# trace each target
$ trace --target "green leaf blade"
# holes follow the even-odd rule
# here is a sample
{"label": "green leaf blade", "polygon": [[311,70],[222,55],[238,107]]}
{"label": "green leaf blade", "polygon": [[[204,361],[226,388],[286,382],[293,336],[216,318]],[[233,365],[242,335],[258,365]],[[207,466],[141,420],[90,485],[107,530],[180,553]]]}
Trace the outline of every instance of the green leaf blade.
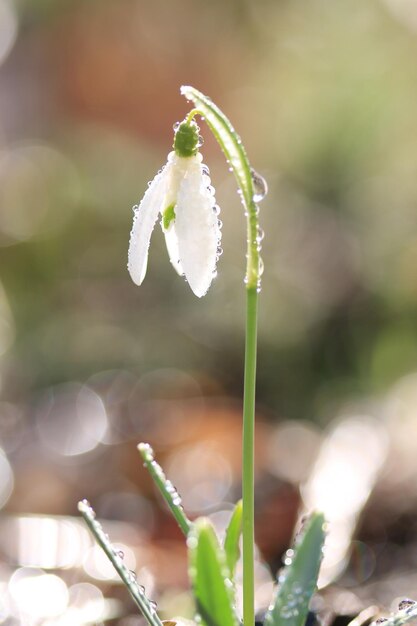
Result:
{"label": "green leaf blade", "polygon": [[211,524],[207,519],[201,518],[194,523],[187,542],[189,553],[189,571],[198,613],[204,626],[239,626],[239,621],[233,605],[233,586],[229,578],[229,573],[224,552],[219,544],[214,530]]}
{"label": "green leaf blade", "polygon": [[117,552],[111,543],[109,537],[105,534],[101,525],[96,519],[96,515],[88,501],[84,500],[78,503],[78,509],[97,543],[102,549],[112,564],[130,593],[134,601],[147,621],[149,626],[164,626],[156,611],[156,604],[149,600],[145,593],[144,588],[138,585],[136,581],[136,574],[132,571],[128,570],[123,561],[123,555]]}
{"label": "green leaf blade", "polygon": [[138,449],[146,467],[160,492],[185,536],[189,533],[192,524],[185,514],[181,502],[181,498],[173,485],[166,477],[160,465],[155,460],[153,450],[149,444],[145,443],[139,443]]}
{"label": "green leaf blade", "polygon": [[239,500],[235,506],[227,528],[224,543],[224,548],[227,564],[232,578],[233,578],[236,565],[240,557],[240,548],[239,543],[242,530],[242,500]]}
{"label": "green leaf blade", "polygon": [[279,578],[279,586],[273,603],[267,613],[264,622],[265,626],[304,626],[307,617],[310,600],[315,591],[322,557],[322,550],[325,538],[324,525],[325,521],[323,515],[319,513],[314,513],[310,517],[295,544],[291,560],[285,568]]}

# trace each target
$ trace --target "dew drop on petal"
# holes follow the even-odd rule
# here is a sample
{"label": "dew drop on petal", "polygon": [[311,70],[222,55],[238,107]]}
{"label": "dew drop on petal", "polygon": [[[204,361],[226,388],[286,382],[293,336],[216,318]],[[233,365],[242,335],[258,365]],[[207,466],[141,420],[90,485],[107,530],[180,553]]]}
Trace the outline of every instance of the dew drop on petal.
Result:
{"label": "dew drop on petal", "polygon": [[259,202],[263,200],[267,194],[268,188],[266,181],[261,175],[252,168],[251,169],[251,174],[254,190],[253,198],[254,202]]}

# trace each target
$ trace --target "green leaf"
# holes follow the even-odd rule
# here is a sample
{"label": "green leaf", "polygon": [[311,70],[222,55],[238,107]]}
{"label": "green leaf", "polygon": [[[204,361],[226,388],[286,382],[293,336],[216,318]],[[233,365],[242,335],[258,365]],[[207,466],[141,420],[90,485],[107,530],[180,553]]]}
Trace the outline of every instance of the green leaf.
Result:
{"label": "green leaf", "polygon": [[226,556],[227,565],[228,565],[231,577],[233,578],[236,565],[240,557],[240,549],[239,542],[242,531],[242,500],[239,500],[236,504],[228,525],[224,541],[224,549]]}
{"label": "green leaf", "polygon": [[133,599],[150,626],[163,626],[162,622],[156,612],[156,604],[149,600],[146,595],[144,588],[137,584],[135,572],[128,570],[123,561],[123,554],[118,552],[111,543],[109,537],[105,534],[101,525],[96,519],[96,515],[88,501],[84,500],[78,503],[78,508],[92,534],[98,544],[103,550],[113,565],[125,585],[128,589]]}
{"label": "green leaf", "polygon": [[325,536],[323,515],[319,513],[313,513],[305,523],[302,530],[296,539],[293,550],[287,551],[287,563],[278,580],[279,586],[273,603],[265,617],[265,626],[304,626],[308,612],[309,603],[316,588]]}
{"label": "green leaf", "polygon": [[145,466],[148,470],[155,483],[169,507],[172,513],[183,533],[187,536],[192,524],[187,518],[184,512],[181,502],[181,498],[173,484],[167,479],[160,465],[155,460],[153,450],[149,444],[145,443],[139,443],[138,449],[142,457]]}
{"label": "green leaf", "polygon": [[219,543],[212,525],[206,518],[200,518],[194,522],[187,541],[189,553],[189,571],[194,593],[197,611],[202,621],[205,626],[240,626],[233,604],[233,585],[229,578],[229,573],[224,552]]}

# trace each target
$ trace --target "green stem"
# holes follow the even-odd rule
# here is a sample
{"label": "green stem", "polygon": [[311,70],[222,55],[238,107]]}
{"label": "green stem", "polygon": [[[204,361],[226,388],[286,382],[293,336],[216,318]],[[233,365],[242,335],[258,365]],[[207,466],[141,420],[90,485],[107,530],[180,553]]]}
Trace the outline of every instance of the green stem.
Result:
{"label": "green stem", "polygon": [[258,207],[255,201],[254,175],[258,176],[252,169],[241,140],[226,116],[209,98],[191,86],[183,86],[180,91],[187,99],[193,101],[195,108],[191,110],[186,119],[189,124],[196,114],[202,116],[222,149],[233,171],[238,184],[247,222],[247,260],[245,281],[247,294],[245,366],[244,383],[243,430],[243,455],[242,496],[243,506],[242,525],[243,547],[243,626],[254,626],[255,613],[254,608],[254,437],[257,325],[258,293],[260,289],[262,266],[260,251],[261,234],[258,217]]}
{"label": "green stem", "polygon": [[257,340],[257,327],[258,293],[256,288],[247,288],[246,310],[246,334],[243,414],[243,464],[242,487],[243,515],[242,526],[243,548],[242,554],[243,558],[243,622],[245,626],[252,626],[255,620],[254,605],[254,439],[256,368]]}

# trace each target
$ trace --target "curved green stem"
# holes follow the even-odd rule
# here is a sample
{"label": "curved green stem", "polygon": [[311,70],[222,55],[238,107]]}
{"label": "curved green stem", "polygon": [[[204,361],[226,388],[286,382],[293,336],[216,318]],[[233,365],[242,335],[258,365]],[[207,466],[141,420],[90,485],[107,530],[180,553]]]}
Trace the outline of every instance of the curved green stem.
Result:
{"label": "curved green stem", "polygon": [[196,114],[203,117],[222,149],[236,177],[247,220],[247,261],[245,281],[247,290],[244,387],[243,416],[243,451],[242,496],[243,508],[242,519],[243,555],[243,626],[253,626],[255,621],[254,602],[254,442],[257,330],[258,295],[262,271],[262,261],[260,255],[260,231],[258,217],[258,208],[254,198],[255,194],[252,169],[240,138],[226,116],[209,98],[192,87],[181,87],[181,93],[195,104],[195,108],[189,113],[186,119],[189,123]]}
{"label": "curved green stem", "polygon": [[259,288],[262,271],[262,262],[260,256],[260,233],[258,215],[258,207],[254,199],[255,192],[251,167],[245,150],[241,140],[228,119],[218,107],[206,96],[191,86],[183,86],[180,91],[187,99],[193,101],[195,108],[190,111],[186,118],[188,124],[197,114],[202,117],[209,127],[224,153],[233,171],[237,181],[247,221],[247,261],[245,282],[248,289]]}

